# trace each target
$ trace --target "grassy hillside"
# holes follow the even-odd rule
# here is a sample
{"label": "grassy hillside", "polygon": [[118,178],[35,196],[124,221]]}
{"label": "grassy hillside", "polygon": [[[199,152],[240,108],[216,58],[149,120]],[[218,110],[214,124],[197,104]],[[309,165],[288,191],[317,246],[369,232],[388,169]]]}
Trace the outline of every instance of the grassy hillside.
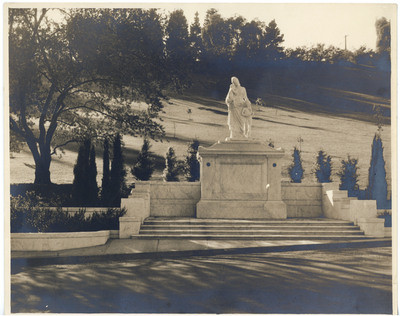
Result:
{"label": "grassy hillside", "polygon": [[374,105],[380,105],[386,118],[386,123],[390,124],[390,72],[370,66],[365,66],[348,63],[344,64],[336,64],[305,62],[286,60],[265,65],[253,65],[248,68],[226,69],[225,73],[215,73],[211,75],[197,75],[194,80],[195,84],[189,89],[189,94],[202,96],[218,100],[224,100],[230,83],[230,76],[238,76],[242,85],[247,88],[249,98],[254,102],[257,98],[261,98],[269,106],[293,109],[307,112],[330,113],[346,117],[352,117],[363,120],[371,121]]}
{"label": "grassy hillside", "polygon": [[[305,182],[314,182],[315,178],[312,171],[317,151],[322,149],[332,156],[334,170],[335,174],[340,166],[340,161],[349,155],[359,159],[360,173],[360,183],[362,187],[366,186],[371,152],[371,144],[376,128],[375,124],[358,118],[354,113],[347,117],[324,111],[301,111],[297,109],[298,105],[307,102],[277,95],[270,95],[265,99],[270,107],[255,108],[252,137],[262,141],[272,141],[276,147],[282,147],[286,153],[284,158],[283,177],[288,177],[287,168],[290,164],[293,146],[298,145],[297,140],[300,136],[303,140],[301,147],[305,171]],[[162,142],[152,142],[152,150],[156,158],[158,170],[154,176],[155,180],[160,178],[163,166],[163,158],[169,146],[173,146],[177,152],[178,158],[183,159],[186,153],[188,142],[192,139],[197,138],[202,146],[208,146],[228,136],[227,111],[223,99],[217,99],[196,95],[188,95],[172,98],[165,105],[164,112],[161,116],[166,130],[166,139]],[[26,149],[21,152],[11,156],[11,183],[19,183],[34,182],[34,164],[30,152]],[[54,157],[51,167],[51,180],[56,183],[71,183],[73,179],[73,168],[77,155],[76,147],[69,147],[62,157]],[[130,168],[133,163],[142,144],[142,138],[124,136],[126,168]],[[391,158],[390,139],[390,125],[385,125],[383,132],[384,155],[389,179]],[[338,95],[350,95],[362,103],[376,97],[359,93],[340,91]],[[102,153],[100,148],[97,152],[98,185],[101,185],[102,169]],[[129,172],[128,181],[134,181]],[[337,175],[333,180],[338,181]],[[191,114],[187,113],[190,108]]]}

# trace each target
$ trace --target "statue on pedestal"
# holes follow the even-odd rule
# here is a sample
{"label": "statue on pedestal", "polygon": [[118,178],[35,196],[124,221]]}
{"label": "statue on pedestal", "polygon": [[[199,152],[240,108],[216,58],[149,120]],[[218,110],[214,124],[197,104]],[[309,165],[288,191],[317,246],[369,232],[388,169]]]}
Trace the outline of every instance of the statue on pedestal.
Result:
{"label": "statue on pedestal", "polygon": [[250,133],[252,120],[253,111],[251,105],[251,103],[247,97],[246,89],[240,85],[238,78],[232,76],[230,88],[225,101],[228,107],[228,124],[230,133],[230,137],[225,140],[234,140],[247,139]]}

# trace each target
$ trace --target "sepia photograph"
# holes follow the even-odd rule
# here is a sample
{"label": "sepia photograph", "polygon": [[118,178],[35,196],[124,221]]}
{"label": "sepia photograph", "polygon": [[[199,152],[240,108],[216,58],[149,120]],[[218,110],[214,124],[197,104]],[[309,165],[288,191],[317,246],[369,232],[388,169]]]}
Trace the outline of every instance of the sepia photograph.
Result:
{"label": "sepia photograph", "polygon": [[397,295],[397,7],[396,3],[150,3],[95,3],[6,3],[3,8],[5,183],[5,313],[74,313],[299,314],[398,314]]}

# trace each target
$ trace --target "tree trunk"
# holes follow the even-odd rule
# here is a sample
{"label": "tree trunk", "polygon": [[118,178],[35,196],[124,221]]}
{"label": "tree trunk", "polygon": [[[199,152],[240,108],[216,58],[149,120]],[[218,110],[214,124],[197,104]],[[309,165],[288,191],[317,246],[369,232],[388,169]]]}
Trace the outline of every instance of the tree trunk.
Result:
{"label": "tree trunk", "polygon": [[51,184],[50,173],[50,168],[51,158],[50,153],[46,153],[39,156],[38,159],[35,159],[35,179],[34,183],[37,184]]}

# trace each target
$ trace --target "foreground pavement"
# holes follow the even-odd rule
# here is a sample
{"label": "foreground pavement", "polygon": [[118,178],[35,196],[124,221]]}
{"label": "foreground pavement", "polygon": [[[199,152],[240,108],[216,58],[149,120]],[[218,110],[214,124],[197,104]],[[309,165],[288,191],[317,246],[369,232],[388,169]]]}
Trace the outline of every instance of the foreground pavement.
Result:
{"label": "foreground pavement", "polygon": [[292,251],[167,258],[139,258],[98,257],[99,261],[70,263],[67,256],[59,261],[22,265],[17,260],[12,262],[11,290],[11,312],[40,312],[67,313],[71,312],[114,313],[120,312],[139,313],[363,313],[392,313],[391,247],[373,247],[368,248]]}

